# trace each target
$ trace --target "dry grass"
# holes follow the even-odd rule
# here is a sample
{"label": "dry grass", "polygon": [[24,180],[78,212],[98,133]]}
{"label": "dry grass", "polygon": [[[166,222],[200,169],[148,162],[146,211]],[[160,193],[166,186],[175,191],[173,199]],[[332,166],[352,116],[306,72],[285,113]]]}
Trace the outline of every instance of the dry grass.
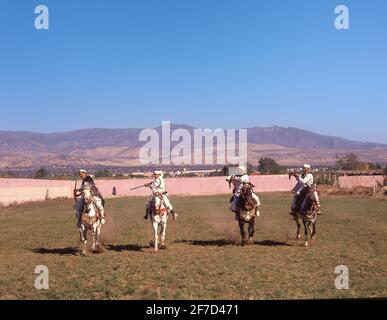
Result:
{"label": "dry grass", "polygon": [[[91,254],[87,257],[82,257],[77,254],[78,238],[71,200],[49,201],[0,209],[0,299],[7,299],[273,299],[387,297],[386,267],[387,263],[386,250],[387,213],[386,202],[363,196],[341,197],[333,196],[323,199],[324,214],[319,217],[317,239],[313,240],[309,248],[302,247],[295,239],[295,223],[288,218],[290,195],[278,194],[261,195],[263,205],[262,214],[257,220],[255,242],[245,248],[235,244],[239,237],[236,221],[228,211],[228,196],[194,197],[172,197],[173,202],[180,215],[176,223],[170,221],[167,230],[167,249],[154,254],[149,247],[149,242],[152,238],[150,223],[142,219],[144,198],[125,198],[107,200],[109,222],[104,231],[105,248],[103,254]],[[34,285],[34,270],[36,265],[46,265],[50,269],[50,290],[35,290]],[[338,290],[334,288],[335,267],[341,264],[347,265],[350,272],[350,290]]]}

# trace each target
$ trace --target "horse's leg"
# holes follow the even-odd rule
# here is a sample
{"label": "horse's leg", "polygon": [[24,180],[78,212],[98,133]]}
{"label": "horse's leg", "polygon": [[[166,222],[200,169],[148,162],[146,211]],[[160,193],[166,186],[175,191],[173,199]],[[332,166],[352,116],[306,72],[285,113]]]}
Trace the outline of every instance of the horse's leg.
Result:
{"label": "horse's leg", "polygon": [[316,220],[312,223],[313,231],[312,229],[311,239],[314,239],[316,236],[317,231],[316,228],[317,220]]}
{"label": "horse's leg", "polygon": [[313,236],[314,224],[310,219],[307,223],[308,232],[311,240],[312,238],[313,240]]}
{"label": "horse's leg", "polygon": [[92,231],[93,240],[92,251],[95,252],[96,252],[100,249],[99,238],[101,226],[101,224],[98,220],[94,225]]}
{"label": "horse's leg", "polygon": [[83,226],[82,225],[80,231],[82,246],[83,244],[83,250],[82,248],[81,254],[86,255],[87,253],[87,229]]}
{"label": "horse's leg", "polygon": [[241,245],[244,246],[246,242],[246,237],[245,226],[245,222],[240,219],[239,218],[238,222],[240,230],[241,236],[242,242],[241,240]]}
{"label": "horse's leg", "polygon": [[305,241],[304,246],[307,247],[308,245],[308,222],[307,222],[303,220],[304,230],[305,237]]}
{"label": "horse's leg", "polygon": [[156,221],[156,217],[153,222],[154,236],[154,251],[157,252],[158,250],[158,221]]}
{"label": "horse's leg", "polygon": [[294,219],[297,225],[297,230],[296,239],[299,240],[301,239],[300,231],[301,225],[300,225],[298,217],[296,215],[295,219]]}
{"label": "horse's leg", "polygon": [[165,220],[162,224],[161,233],[161,247],[165,248],[165,241],[166,231],[167,223]]}
{"label": "horse's leg", "polygon": [[96,237],[97,249],[100,251],[102,251],[102,247],[100,241],[100,237],[102,225],[100,222],[97,228],[97,233]]}
{"label": "horse's leg", "polygon": [[254,217],[250,220],[248,228],[249,234],[249,238],[252,238],[254,236],[255,230],[255,217]]}
{"label": "horse's leg", "polygon": [[96,250],[96,228],[95,223],[92,227],[91,232],[92,230],[92,252],[94,253]]}

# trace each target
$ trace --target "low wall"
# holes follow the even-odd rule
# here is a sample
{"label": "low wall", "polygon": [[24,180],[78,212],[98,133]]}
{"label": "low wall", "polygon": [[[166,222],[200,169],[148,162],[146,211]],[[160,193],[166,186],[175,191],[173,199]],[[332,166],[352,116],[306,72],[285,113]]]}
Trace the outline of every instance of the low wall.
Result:
{"label": "low wall", "polygon": [[[24,179],[0,179],[0,204],[7,205],[14,202],[37,201],[43,200],[47,198],[72,198],[72,191],[74,187],[74,181],[52,180]],[[172,195],[213,195],[230,193],[225,177],[208,177],[198,178],[189,177],[185,178],[167,178],[166,181],[168,192]],[[104,197],[112,197],[114,187],[116,191],[116,196],[146,196],[150,193],[148,188],[141,188],[134,190],[129,189],[141,185],[151,181],[151,179],[128,179],[126,180],[96,180],[97,185]],[[256,192],[264,192],[291,191],[296,182],[293,177],[290,181],[287,175],[263,175],[261,176],[251,176],[250,178],[255,187]],[[339,178],[339,185],[343,188],[368,187],[373,187],[376,181],[383,183],[383,176],[344,176]]]}
{"label": "low wall", "polygon": [[346,188],[350,189],[358,187],[365,187],[372,188],[379,183],[383,185],[384,177],[382,176],[341,176],[343,177],[339,177],[339,186],[342,188]]}
{"label": "low wall", "polygon": [[[71,198],[73,189],[75,184],[74,181],[50,180],[24,179],[0,179],[0,204],[7,205],[14,202],[36,201],[48,198],[56,198],[60,197]],[[166,181],[168,192],[172,195],[209,195],[226,194],[230,192],[225,177],[208,177],[198,178],[188,177],[186,178],[167,178]],[[95,180],[97,186],[103,195],[108,198],[113,196],[113,187],[116,191],[116,196],[146,196],[150,194],[149,188],[129,189],[134,187],[139,186],[151,181],[151,179],[106,180]],[[255,186],[257,192],[285,191],[289,191],[294,187],[295,179],[289,180],[287,175],[266,175],[264,176],[252,176],[251,181]]]}

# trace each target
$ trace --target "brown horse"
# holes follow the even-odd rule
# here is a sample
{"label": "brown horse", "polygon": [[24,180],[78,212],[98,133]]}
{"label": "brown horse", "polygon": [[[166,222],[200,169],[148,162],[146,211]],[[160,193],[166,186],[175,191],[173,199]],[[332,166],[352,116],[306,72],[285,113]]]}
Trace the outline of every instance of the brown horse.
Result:
{"label": "brown horse", "polygon": [[314,192],[317,190],[313,187],[309,188],[305,188],[299,196],[300,200],[297,206],[298,208],[293,216],[294,219],[297,225],[297,240],[300,240],[301,238],[300,230],[301,226],[299,219],[301,219],[303,223],[304,227],[305,241],[304,245],[308,247],[308,234],[312,240],[316,234],[316,229],[318,209],[314,197]]}
{"label": "brown horse", "polygon": [[[258,211],[258,206],[252,196],[253,192],[252,185],[249,183],[244,183],[241,188],[241,190],[238,205],[238,210],[236,214],[238,221],[242,242],[241,241],[242,246],[248,243],[253,236],[255,232],[255,219],[257,215]],[[248,233],[246,233],[245,226],[248,223]]]}

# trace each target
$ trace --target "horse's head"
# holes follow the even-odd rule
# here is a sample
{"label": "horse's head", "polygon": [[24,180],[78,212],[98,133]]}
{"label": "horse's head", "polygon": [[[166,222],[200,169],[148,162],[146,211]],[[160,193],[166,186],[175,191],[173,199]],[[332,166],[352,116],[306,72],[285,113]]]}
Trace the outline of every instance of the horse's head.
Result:
{"label": "horse's head", "polygon": [[249,183],[243,183],[240,190],[241,196],[244,199],[248,199],[252,198],[252,185]]}
{"label": "horse's head", "polygon": [[82,195],[84,199],[86,204],[90,204],[92,202],[93,196],[93,192],[91,187],[89,186],[84,186],[83,190],[82,191]]}

